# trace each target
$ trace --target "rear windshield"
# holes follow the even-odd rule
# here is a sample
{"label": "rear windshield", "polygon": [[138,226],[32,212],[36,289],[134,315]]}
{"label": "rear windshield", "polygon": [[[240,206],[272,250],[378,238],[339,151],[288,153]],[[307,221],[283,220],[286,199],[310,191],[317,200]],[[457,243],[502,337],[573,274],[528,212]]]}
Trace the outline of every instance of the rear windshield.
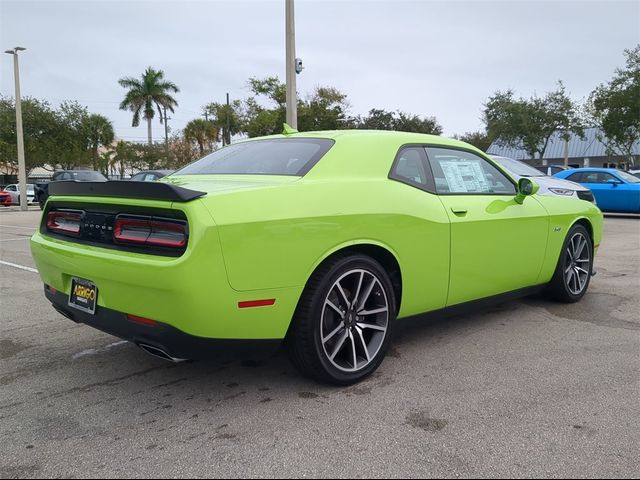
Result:
{"label": "rear windshield", "polygon": [[176,172],[175,175],[210,174],[246,174],[304,176],[334,144],[333,140],[326,139],[298,138],[288,138],[286,139],[258,140],[234,144],[216,151],[191,164]]}

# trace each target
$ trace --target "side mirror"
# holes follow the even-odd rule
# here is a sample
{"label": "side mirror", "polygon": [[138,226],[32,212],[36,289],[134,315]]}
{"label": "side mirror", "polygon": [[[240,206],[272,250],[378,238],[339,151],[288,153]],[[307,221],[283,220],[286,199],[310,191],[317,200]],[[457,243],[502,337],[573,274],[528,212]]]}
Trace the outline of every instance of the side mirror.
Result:
{"label": "side mirror", "polygon": [[532,195],[538,192],[539,186],[536,182],[529,178],[525,177],[518,180],[518,191],[515,200],[517,203],[522,204],[526,196]]}
{"label": "side mirror", "polygon": [[605,182],[615,188],[620,183],[618,180],[612,179],[610,179]]}

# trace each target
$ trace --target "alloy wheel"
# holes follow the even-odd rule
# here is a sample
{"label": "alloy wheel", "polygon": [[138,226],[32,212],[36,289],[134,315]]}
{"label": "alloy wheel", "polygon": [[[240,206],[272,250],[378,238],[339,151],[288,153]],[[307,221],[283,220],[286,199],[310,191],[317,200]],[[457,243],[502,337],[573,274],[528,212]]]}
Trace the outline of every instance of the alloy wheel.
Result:
{"label": "alloy wheel", "polygon": [[567,245],[567,252],[564,273],[565,283],[569,291],[574,295],[580,295],[586,287],[590,273],[591,254],[588,241],[582,232],[576,232],[570,239]]}
{"label": "alloy wheel", "polygon": [[354,269],[345,273],[334,282],[327,294],[322,311],[320,329],[321,341],[324,353],[333,366],[344,372],[357,372],[365,368],[375,359],[385,340],[389,324],[389,304],[385,290],[376,275],[369,271],[361,269]]}

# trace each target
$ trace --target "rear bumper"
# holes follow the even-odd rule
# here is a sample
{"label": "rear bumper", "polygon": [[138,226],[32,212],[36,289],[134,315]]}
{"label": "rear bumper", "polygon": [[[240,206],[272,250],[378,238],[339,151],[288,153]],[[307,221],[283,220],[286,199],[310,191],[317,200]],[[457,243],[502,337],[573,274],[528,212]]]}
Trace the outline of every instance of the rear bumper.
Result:
{"label": "rear bumper", "polygon": [[209,359],[224,360],[247,359],[261,359],[272,355],[281,346],[282,340],[244,340],[204,338],[187,334],[172,326],[161,323],[150,325],[138,323],[128,320],[125,313],[103,307],[98,307],[93,315],[68,306],[68,295],[58,291],[52,291],[45,286],[44,290],[46,298],[52,303],[54,309],[72,321],[90,326],[107,333],[131,342],[139,346],[148,346],[161,351],[176,359]]}

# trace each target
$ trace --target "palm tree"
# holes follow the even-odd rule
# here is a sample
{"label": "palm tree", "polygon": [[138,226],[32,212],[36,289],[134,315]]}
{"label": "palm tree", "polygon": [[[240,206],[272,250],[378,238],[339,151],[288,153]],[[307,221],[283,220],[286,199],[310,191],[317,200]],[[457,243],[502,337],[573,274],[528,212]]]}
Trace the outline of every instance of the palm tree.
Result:
{"label": "palm tree", "polygon": [[194,119],[185,126],[184,133],[185,139],[197,143],[199,148],[200,154],[203,155],[205,150],[205,143],[210,149],[211,144],[218,141],[218,136],[219,132],[215,125],[211,122],[203,119]]}
{"label": "palm tree", "polygon": [[169,94],[179,92],[179,88],[172,82],[164,80],[164,72],[148,67],[140,79],[129,77],[122,78],[118,82],[124,88],[129,89],[120,105],[120,109],[125,110],[130,110],[133,114],[132,126],[137,127],[140,122],[140,116],[142,111],[142,118],[146,120],[148,124],[148,144],[152,145],[152,120],[154,116],[156,107],[160,117],[160,121],[162,124],[162,107],[174,113],[174,106],[178,105],[176,100]]}
{"label": "palm tree", "polygon": [[84,136],[86,148],[90,151],[94,170],[99,168],[99,155],[98,151],[101,146],[105,147],[110,145],[114,139],[114,130],[111,121],[102,115],[93,114],[84,118],[81,122],[80,127]]}

